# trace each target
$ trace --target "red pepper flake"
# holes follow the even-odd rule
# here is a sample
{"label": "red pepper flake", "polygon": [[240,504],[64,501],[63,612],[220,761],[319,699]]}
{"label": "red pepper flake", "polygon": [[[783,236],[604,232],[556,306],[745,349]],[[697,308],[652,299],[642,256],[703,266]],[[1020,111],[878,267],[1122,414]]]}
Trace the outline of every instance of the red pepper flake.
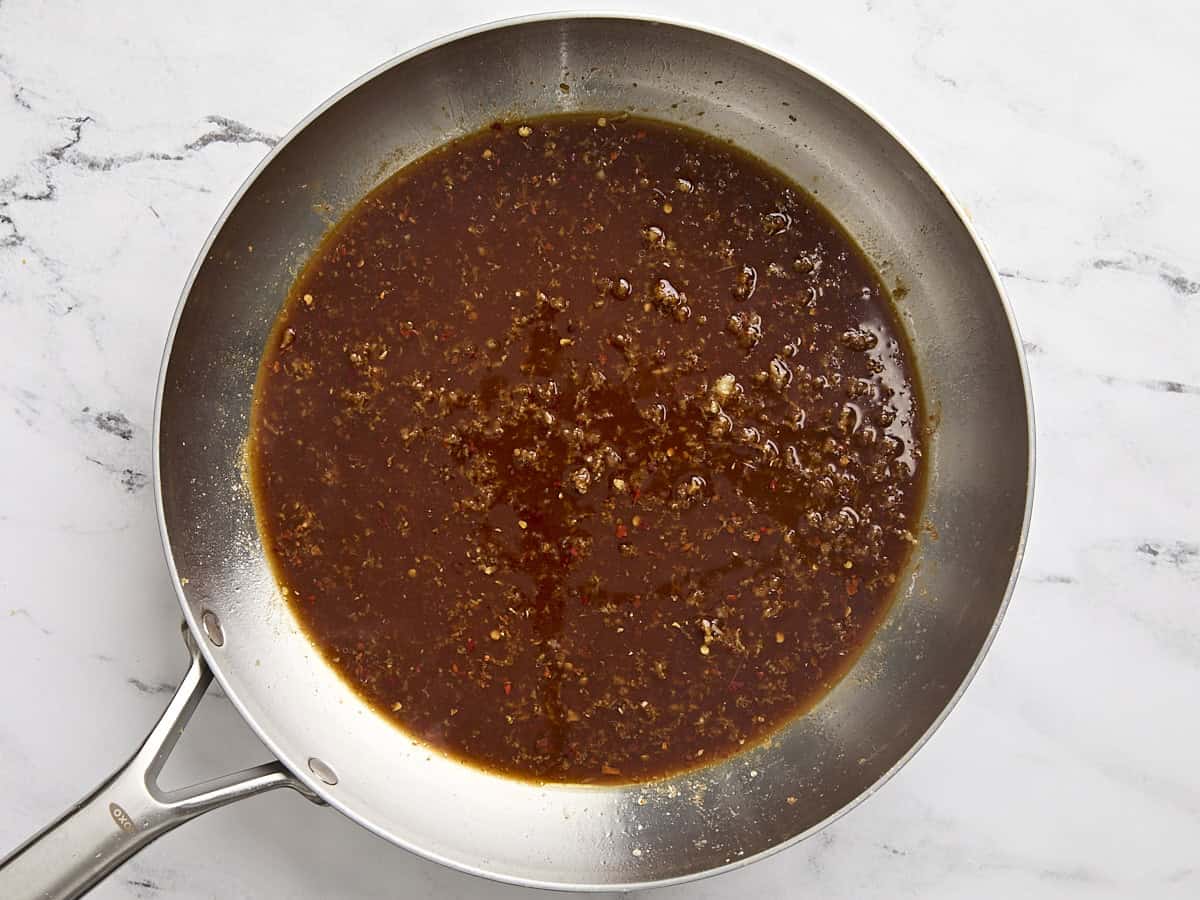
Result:
{"label": "red pepper flake", "polygon": [[503,683],[503,688],[505,695],[511,695],[512,685],[508,680]]}
{"label": "red pepper flake", "polygon": [[457,663],[453,663],[451,667],[452,671],[456,674],[460,673],[459,672],[459,668],[457,665]]}
{"label": "red pepper flake", "polygon": [[581,595],[581,604],[587,606],[590,602],[589,597],[585,595]]}
{"label": "red pepper flake", "polygon": [[622,523],[617,525],[615,533],[617,538],[620,540],[624,540],[628,535],[628,528]]}
{"label": "red pepper flake", "polygon": [[641,494],[640,488],[635,487],[632,493],[632,502],[636,503]]}
{"label": "red pepper flake", "polygon": [[475,640],[472,638],[468,638],[466,645],[466,649],[470,652],[474,651],[476,644]]}
{"label": "red pepper flake", "polygon": [[855,596],[859,589],[859,582],[860,580],[858,576],[853,576],[847,580],[846,590],[849,596]]}

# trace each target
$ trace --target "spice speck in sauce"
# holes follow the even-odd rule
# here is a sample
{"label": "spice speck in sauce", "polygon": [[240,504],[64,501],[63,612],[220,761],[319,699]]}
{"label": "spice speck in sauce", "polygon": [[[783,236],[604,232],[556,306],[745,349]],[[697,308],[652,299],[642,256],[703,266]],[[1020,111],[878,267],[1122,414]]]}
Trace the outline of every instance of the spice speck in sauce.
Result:
{"label": "spice speck in sauce", "polygon": [[888,608],[917,530],[924,442],[913,362],[880,279],[852,241],[808,193],[762,162],[691,130],[631,116],[595,113],[502,123],[444,146],[407,166],[363,199],[327,236],[294,284],[266,347],[256,386],[250,455],[259,528],[285,599],[327,661],[375,708],[419,741],[491,771],[545,782],[642,782],[717,761],[767,736],[817,701],[851,664]]}

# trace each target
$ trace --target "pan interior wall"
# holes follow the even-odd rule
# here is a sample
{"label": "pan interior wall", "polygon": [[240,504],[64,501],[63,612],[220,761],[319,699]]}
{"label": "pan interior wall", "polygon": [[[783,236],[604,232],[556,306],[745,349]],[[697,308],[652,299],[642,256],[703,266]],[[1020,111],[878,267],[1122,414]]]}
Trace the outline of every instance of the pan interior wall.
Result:
{"label": "pan interior wall", "polygon": [[[458,38],[380,70],[323,111],[276,151],[220,225],[192,277],[161,387],[157,459],[164,530],[187,615],[194,625],[205,610],[221,619],[225,644],[206,647],[224,689],[276,754],[332,804],[390,840],[466,870],[525,883],[600,888],[660,881],[737,863],[810,831],[860,797],[910,752],[952,699],[992,633],[1019,550],[1030,471],[1026,398],[1018,351],[1002,299],[970,233],[930,177],[893,137],[836,91],[777,59],[729,40],[674,26],[605,18],[562,18],[511,25]],[[569,110],[628,111],[678,121],[731,140],[781,169],[814,193],[863,246],[890,287],[905,289],[899,313],[913,345],[927,403],[938,423],[927,448],[928,488],[925,523],[901,599],[856,667],[821,704],[766,746],[697,772],[648,785],[611,788],[544,787],[486,775],[416,745],[355,697],[304,638],[266,569],[244,476],[244,445],[256,368],[274,317],[299,267],[331,224],[388,174],[436,145],[499,119]],[[338,775],[334,787],[314,778],[306,764],[319,757]]]}

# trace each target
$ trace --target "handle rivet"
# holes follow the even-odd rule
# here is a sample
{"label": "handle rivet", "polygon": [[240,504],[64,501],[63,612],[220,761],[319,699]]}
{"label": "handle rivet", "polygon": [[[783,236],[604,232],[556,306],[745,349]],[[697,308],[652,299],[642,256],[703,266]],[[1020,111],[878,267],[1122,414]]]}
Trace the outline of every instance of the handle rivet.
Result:
{"label": "handle rivet", "polygon": [[201,620],[202,627],[206,635],[212,644],[219,647],[223,645],[225,638],[221,624],[215,613],[209,610],[205,610],[202,615]]}
{"label": "handle rivet", "polygon": [[335,772],[324,762],[318,758],[314,757],[308,759],[308,766],[311,772],[318,778],[325,783],[330,785],[334,785],[338,783],[338,778]]}

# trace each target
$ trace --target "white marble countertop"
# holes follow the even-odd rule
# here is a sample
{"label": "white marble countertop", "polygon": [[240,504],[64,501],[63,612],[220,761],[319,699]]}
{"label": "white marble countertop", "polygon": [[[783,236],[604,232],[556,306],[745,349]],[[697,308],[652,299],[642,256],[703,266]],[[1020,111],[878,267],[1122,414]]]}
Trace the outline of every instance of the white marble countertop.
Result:
{"label": "white marble countertop", "polygon": [[[1004,276],[1027,347],[1038,413],[1039,485],[1028,556],[1006,622],[975,684],[935,738],[881,793],[812,840],[734,874],[658,893],[656,899],[750,897],[1200,897],[1200,347],[1200,180],[1197,176],[1200,20],[1183,0],[974,4],[966,0],[728,3],[694,0],[641,7],[737,33],[828,74],[871,105],[919,150],[970,211]],[[539,2],[397,4],[364,0],[299,9],[283,1],[186,4],[0,2],[0,735],[0,850],[9,848],[86,792],[129,753],[158,715],[184,664],[176,607],[160,548],[149,480],[155,376],[181,285],[214,219],[270,144],[324,97],[378,62],[447,31],[544,6]],[[524,898],[536,893],[484,883],[395,850],[345,819],[283,792],[214,813],[160,840],[96,891],[97,898],[374,897]],[[209,697],[167,775],[211,775],[262,758],[263,749],[226,701]]]}

